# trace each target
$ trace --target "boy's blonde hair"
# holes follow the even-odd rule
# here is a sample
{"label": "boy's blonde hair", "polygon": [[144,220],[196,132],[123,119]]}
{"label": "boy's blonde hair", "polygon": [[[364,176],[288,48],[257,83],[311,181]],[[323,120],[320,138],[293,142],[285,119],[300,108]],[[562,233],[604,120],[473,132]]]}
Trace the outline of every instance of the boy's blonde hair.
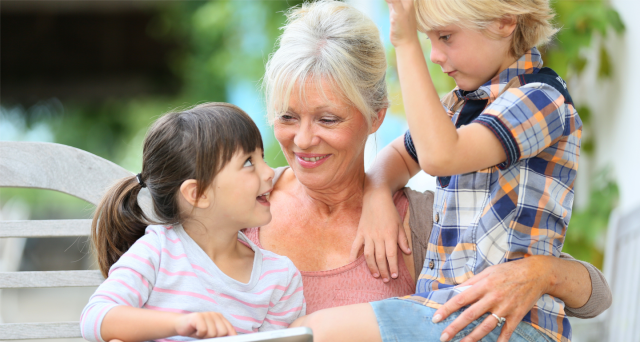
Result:
{"label": "boy's blonde hair", "polygon": [[[545,45],[558,30],[550,22],[554,15],[548,0],[415,0],[415,4],[418,26],[420,31],[425,32],[437,29],[451,24],[470,29],[485,31],[490,23],[510,15],[516,16],[517,20],[516,27],[513,33],[510,52],[514,57],[519,57],[535,46]],[[484,32],[490,35],[492,32]]]}
{"label": "boy's blonde hair", "polygon": [[288,19],[283,32],[278,42],[279,46],[267,62],[263,85],[265,92],[268,122],[273,123],[277,117],[287,111],[290,97],[292,93],[305,98],[304,89],[305,85],[314,84],[323,95],[322,82],[326,82],[351,105],[358,109],[363,116],[369,127],[377,116],[378,111],[389,106],[385,76],[387,66],[385,52],[380,38],[380,34],[374,22],[355,8],[341,1],[322,0],[314,2],[308,2],[287,12]]}

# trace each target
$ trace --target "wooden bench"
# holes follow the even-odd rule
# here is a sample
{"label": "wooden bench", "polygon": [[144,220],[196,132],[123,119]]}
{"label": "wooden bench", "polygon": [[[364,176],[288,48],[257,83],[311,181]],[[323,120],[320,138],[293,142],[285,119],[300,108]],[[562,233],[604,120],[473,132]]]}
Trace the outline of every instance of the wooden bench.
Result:
{"label": "wooden bench", "polygon": [[611,307],[598,317],[587,320],[570,320],[575,331],[572,342],[592,342],[611,341],[640,342],[640,207],[622,214],[616,210],[612,213],[607,233],[607,240],[605,248],[604,271],[605,276],[612,290],[613,298]]}
{"label": "wooden bench", "polygon": [[[104,191],[118,179],[132,175],[132,173],[111,162],[87,152],[61,144],[28,142],[0,142],[0,187],[37,188],[58,191],[80,198],[94,205],[98,203]],[[0,289],[71,287],[92,287],[100,285],[104,279],[98,270],[78,271],[16,272],[0,272]],[[0,238],[88,237],[90,233],[91,220],[87,219],[77,220],[38,220],[0,221]],[[18,323],[0,324],[0,340],[38,339],[51,338],[81,338],[79,322],[56,322],[54,323]]]}
{"label": "wooden bench", "polygon": [[[133,174],[111,162],[84,151],[60,144],[21,142],[0,142],[0,187],[17,187],[47,189],[69,194],[96,205],[107,188],[117,180]],[[613,213],[607,236],[607,244],[605,252],[605,274],[613,292],[612,308],[593,320],[571,320],[576,329],[573,342],[598,341],[640,341],[640,207],[623,215]],[[98,286],[104,280],[99,271],[55,271],[51,272],[0,272],[0,289]],[[33,237],[44,238],[48,237],[89,236],[91,220],[40,220],[36,221],[0,221],[0,238]],[[79,322],[56,322],[52,323],[18,323],[0,324],[0,340],[8,340],[81,337]],[[139,202],[146,213],[150,214],[150,197],[144,188],[139,197]]]}

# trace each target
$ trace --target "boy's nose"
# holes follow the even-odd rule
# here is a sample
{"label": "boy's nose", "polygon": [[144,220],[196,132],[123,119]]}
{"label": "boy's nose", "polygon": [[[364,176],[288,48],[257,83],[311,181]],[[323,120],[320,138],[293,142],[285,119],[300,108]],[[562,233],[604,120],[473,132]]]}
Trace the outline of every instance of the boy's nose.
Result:
{"label": "boy's nose", "polygon": [[432,46],[430,53],[430,60],[434,63],[439,65],[443,65],[446,60],[446,56],[438,49],[437,48]]}

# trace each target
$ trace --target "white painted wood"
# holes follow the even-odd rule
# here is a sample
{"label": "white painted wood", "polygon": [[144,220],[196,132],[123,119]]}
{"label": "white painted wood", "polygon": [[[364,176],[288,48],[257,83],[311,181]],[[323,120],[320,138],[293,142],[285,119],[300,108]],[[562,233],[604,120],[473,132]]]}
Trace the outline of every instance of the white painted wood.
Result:
{"label": "white painted wood", "polygon": [[75,220],[26,220],[4,221],[0,221],[0,238],[27,237],[31,238],[36,237],[42,238],[45,237],[61,237],[90,236],[90,229],[92,220],[86,219],[77,219]]}
{"label": "white painted wood", "polygon": [[105,190],[119,179],[133,175],[132,173],[113,163],[85,151],[68,146],[52,143],[30,142],[0,142],[0,187],[23,187],[55,190],[75,196],[95,205],[98,203]]}
{"label": "white painted wood", "polygon": [[81,334],[79,322],[57,322],[53,323],[16,323],[0,324],[0,340],[40,339],[51,338],[78,338],[82,337]]}
{"label": "white painted wood", "polygon": [[608,341],[621,341],[640,342],[640,255],[640,208],[620,217],[612,234],[607,237],[613,240],[613,250],[607,250],[606,254],[611,254],[611,258],[607,265],[612,268],[607,271],[613,294],[613,302],[606,318],[605,326],[608,332]]}
{"label": "white painted wood", "polygon": [[58,287],[97,286],[101,284],[104,280],[100,272],[96,270],[88,270],[86,271],[57,271],[35,272],[4,272],[0,273],[0,288],[4,289],[13,288],[39,288]]}

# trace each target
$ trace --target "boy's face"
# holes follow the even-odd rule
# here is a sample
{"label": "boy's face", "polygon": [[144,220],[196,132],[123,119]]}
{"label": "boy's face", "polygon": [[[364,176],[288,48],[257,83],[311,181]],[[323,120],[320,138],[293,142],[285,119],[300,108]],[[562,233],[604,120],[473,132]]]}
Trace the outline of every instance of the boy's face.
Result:
{"label": "boy's face", "polygon": [[430,57],[431,61],[441,66],[442,70],[455,80],[459,88],[466,91],[474,91],[512,64],[517,59],[509,54],[511,34],[516,26],[497,21],[488,28],[496,37],[488,37],[485,33],[475,30],[463,28],[453,25],[448,25],[437,30],[429,31],[427,35],[431,41],[432,47]]}

